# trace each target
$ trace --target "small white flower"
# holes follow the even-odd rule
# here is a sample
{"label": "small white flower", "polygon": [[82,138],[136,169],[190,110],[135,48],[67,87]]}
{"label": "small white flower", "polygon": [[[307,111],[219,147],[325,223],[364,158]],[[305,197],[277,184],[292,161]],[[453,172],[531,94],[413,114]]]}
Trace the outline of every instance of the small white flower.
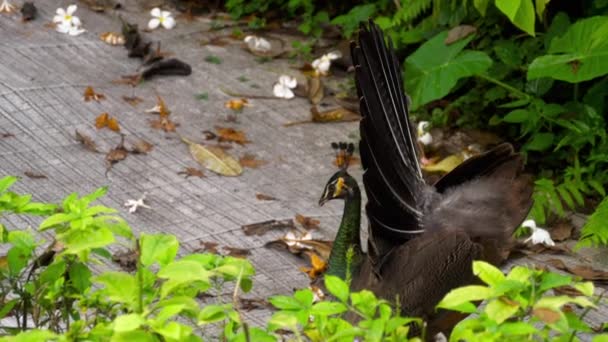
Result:
{"label": "small white flower", "polygon": [[67,34],[71,36],[77,36],[87,31],[83,29],[79,26],[77,26],[72,24],[62,23],[61,23],[56,26],[56,29],[58,32]]}
{"label": "small white flower", "polygon": [[157,28],[161,25],[166,29],[171,29],[176,26],[176,22],[172,15],[169,11],[161,11],[160,8],[153,8],[150,13],[153,18],[149,21],[148,26],[149,29],[153,30]]}
{"label": "small white flower", "polygon": [[273,92],[275,96],[281,98],[290,99],[295,96],[291,89],[295,88],[297,85],[297,80],[293,77],[285,75],[281,75],[278,82],[273,86]]}
{"label": "small white flower", "polygon": [[131,213],[135,213],[139,207],[141,207],[150,209],[152,208],[144,203],[144,201],[146,196],[145,192],[140,198],[136,200],[132,199],[128,199],[125,203],[124,206],[129,208],[129,212]]}
{"label": "small white flower", "polygon": [[422,143],[424,145],[428,145],[432,143],[433,142],[433,138],[432,136],[427,130],[430,124],[428,121],[422,121],[418,123],[417,129],[418,141]]}
{"label": "small white flower", "polygon": [[334,51],[323,55],[312,62],[312,67],[314,68],[317,75],[327,75],[328,72],[331,66],[331,61],[343,57],[339,51]]}
{"label": "small white flower", "polygon": [[297,232],[292,230],[287,233],[286,234],[283,238],[284,242],[290,247],[293,247],[301,249],[312,249],[312,247],[304,244],[300,243],[300,241],[312,240],[312,236],[310,232],[306,232],[306,233],[302,235]]}
{"label": "small white flower", "polygon": [[244,42],[247,43],[249,49],[253,51],[262,52],[266,52],[271,50],[271,45],[269,41],[264,38],[255,36],[256,35],[249,35],[244,38]]}
{"label": "small white flower", "polygon": [[0,5],[0,13],[4,13],[9,14],[15,11],[16,9],[16,7],[8,2],[8,0],[3,0],[1,4]]}
{"label": "small white flower", "polygon": [[523,222],[521,226],[529,228],[532,230],[532,234],[529,238],[524,241],[524,243],[531,241],[533,244],[537,244],[542,243],[549,246],[554,246],[555,244],[550,235],[548,231],[542,228],[536,226],[536,221],[530,219]]}
{"label": "small white flower", "polygon": [[80,19],[74,15],[77,9],[77,5],[73,4],[73,5],[68,6],[66,10],[62,8],[56,8],[56,14],[53,18],[53,22],[59,25],[63,25],[68,26],[70,25],[79,26],[81,25]]}

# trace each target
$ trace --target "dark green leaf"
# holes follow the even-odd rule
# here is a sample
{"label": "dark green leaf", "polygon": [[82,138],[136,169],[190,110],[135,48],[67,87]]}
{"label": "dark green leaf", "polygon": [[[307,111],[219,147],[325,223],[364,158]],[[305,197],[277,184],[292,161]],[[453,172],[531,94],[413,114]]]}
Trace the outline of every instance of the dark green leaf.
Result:
{"label": "dark green leaf", "polygon": [[535,18],[534,5],[532,4],[532,0],[496,0],[495,3],[496,7],[508,17],[513,24],[532,36],[535,36]]}
{"label": "dark green leaf", "polygon": [[326,275],[324,281],[325,281],[325,285],[328,291],[342,302],[347,302],[349,295],[349,289],[347,284],[343,280],[338,277],[330,275]]}
{"label": "dark green leaf", "polygon": [[548,149],[552,146],[554,139],[554,133],[535,133],[530,141],[525,144],[523,148],[530,151],[540,151],[538,152],[544,151]]}

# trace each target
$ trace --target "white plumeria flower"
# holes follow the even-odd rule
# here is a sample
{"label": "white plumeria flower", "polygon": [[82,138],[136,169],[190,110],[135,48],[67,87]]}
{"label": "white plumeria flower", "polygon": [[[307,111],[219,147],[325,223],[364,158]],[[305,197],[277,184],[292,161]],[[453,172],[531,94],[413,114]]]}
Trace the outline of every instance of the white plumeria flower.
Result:
{"label": "white plumeria flower", "polygon": [[16,7],[8,2],[8,0],[3,0],[1,4],[0,5],[0,13],[5,13],[9,14],[15,11],[16,9]]}
{"label": "white plumeria flower", "polygon": [[271,45],[269,41],[264,38],[255,36],[256,35],[249,35],[244,38],[244,42],[247,43],[249,49],[255,51],[262,52],[266,52],[271,50]]}
{"label": "white plumeria flower", "polygon": [[548,246],[554,246],[555,244],[550,235],[548,231],[544,229],[537,226],[535,220],[530,219],[523,222],[521,226],[529,228],[532,230],[532,235],[527,239],[524,242],[532,241],[533,244],[538,244],[542,243]]}
{"label": "white plumeria flower", "polygon": [[[77,5],[73,4],[73,5],[68,6],[66,10],[62,8],[57,8],[56,14],[53,18],[53,22],[59,26],[63,26],[68,27],[73,25],[76,26],[80,26],[81,22],[79,18],[73,14],[77,11]],[[68,32],[63,32],[66,33]]]}
{"label": "white plumeria flower", "polygon": [[290,231],[282,238],[289,247],[294,247],[302,249],[312,249],[312,247],[301,243],[299,241],[312,240],[312,236],[310,232],[307,232],[303,235],[299,234],[295,231]]}
{"label": "white plumeria flower", "polygon": [[327,75],[328,72],[331,66],[331,61],[342,57],[342,54],[338,51],[334,51],[327,54],[325,54],[320,57],[316,59],[312,62],[312,67],[314,68],[317,75]]}
{"label": "white plumeria flower", "polygon": [[150,13],[153,18],[149,21],[148,26],[149,29],[153,30],[157,28],[161,25],[166,29],[171,29],[176,26],[176,22],[172,15],[169,11],[161,11],[160,8],[153,8]]}
{"label": "white plumeria flower", "polygon": [[67,34],[71,36],[76,36],[86,32],[86,30],[81,28],[82,27],[71,24],[63,23],[61,23],[55,27],[58,32]]}
{"label": "white plumeria flower", "polygon": [[150,209],[152,208],[144,203],[144,201],[146,196],[145,192],[140,198],[136,200],[132,199],[128,199],[125,203],[124,206],[129,208],[129,213],[135,213],[139,207],[141,207]]}
{"label": "white plumeria flower", "polygon": [[290,99],[295,96],[291,89],[296,88],[297,84],[297,80],[293,77],[285,75],[281,75],[278,82],[273,86],[273,92],[275,96],[281,98]]}
{"label": "white plumeria flower", "polygon": [[433,142],[433,138],[432,136],[427,130],[430,125],[431,124],[427,121],[422,121],[418,123],[417,130],[418,141],[422,143],[424,145],[428,145],[432,143]]}

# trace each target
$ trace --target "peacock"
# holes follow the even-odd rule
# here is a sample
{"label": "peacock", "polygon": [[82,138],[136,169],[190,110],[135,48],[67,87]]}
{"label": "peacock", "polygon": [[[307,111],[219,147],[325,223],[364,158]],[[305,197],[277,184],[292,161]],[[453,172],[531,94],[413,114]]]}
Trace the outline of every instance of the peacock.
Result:
{"label": "peacock", "polygon": [[532,187],[530,178],[522,173],[523,160],[510,144],[504,143],[467,160],[432,185],[424,181],[419,162],[419,147],[416,141],[416,131],[408,116],[408,99],[403,90],[399,64],[391,42],[387,46],[382,30],[370,20],[369,24],[360,28],[357,43],[350,43],[361,114],[359,148],[363,170],[363,182],[367,197],[365,209],[368,220],[367,254],[363,252],[360,237],[361,209],[361,192],[356,180],[346,171],[353,148],[340,145],[342,166],[328,181],[319,202],[319,206],[332,199],[344,199],[344,212],[328,262],[327,273],[346,279],[348,271],[352,278],[351,285],[352,290],[370,289],[379,297],[389,300],[400,299],[399,305],[404,315],[421,317],[427,319],[429,332],[448,331],[462,317],[449,312],[435,312],[435,306],[451,289],[476,282],[472,269],[472,260],[485,260],[496,265],[504,261],[512,244],[511,239],[514,230],[524,221],[532,205]]}

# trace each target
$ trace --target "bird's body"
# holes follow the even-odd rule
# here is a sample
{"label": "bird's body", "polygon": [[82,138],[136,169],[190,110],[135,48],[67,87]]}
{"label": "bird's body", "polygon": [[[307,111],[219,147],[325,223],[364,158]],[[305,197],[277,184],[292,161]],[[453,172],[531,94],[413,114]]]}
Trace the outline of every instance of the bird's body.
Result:
{"label": "bird's body", "polygon": [[360,208],[354,213],[360,202],[359,190],[355,180],[344,170],[339,171],[329,182],[321,202],[335,198],[344,198],[346,208],[330,260],[328,273],[344,277],[344,262],[347,246],[354,246],[359,256],[353,266],[352,289],[368,288],[378,296],[392,301],[399,298],[403,314],[429,319],[431,329],[443,330],[442,324],[451,320],[436,313],[435,306],[451,289],[473,283],[472,260],[481,259],[497,264],[502,261],[513,232],[525,218],[531,206],[531,187],[527,178],[520,175],[522,160],[509,144],[502,144],[487,152],[469,159],[432,185],[424,183],[418,160],[419,152],[415,137],[416,131],[408,117],[407,99],[403,90],[399,65],[391,46],[387,48],[381,31],[371,22],[369,28],[360,30],[358,45],[352,44],[351,49],[362,116],[360,127],[361,139],[359,148],[364,172],[363,181],[368,200],[365,208],[369,223],[368,253],[364,255],[360,252],[359,223]]}

